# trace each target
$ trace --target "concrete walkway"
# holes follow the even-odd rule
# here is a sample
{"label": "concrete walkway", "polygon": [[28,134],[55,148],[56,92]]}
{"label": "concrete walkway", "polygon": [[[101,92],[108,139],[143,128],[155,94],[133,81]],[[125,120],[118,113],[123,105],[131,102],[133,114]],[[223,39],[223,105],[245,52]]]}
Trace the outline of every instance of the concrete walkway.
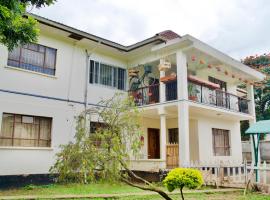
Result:
{"label": "concrete walkway", "polygon": [[[109,198],[113,198],[131,196],[139,196],[154,195],[158,193],[153,192],[149,192],[141,191],[143,192],[131,193],[127,193],[107,194],[90,194],[78,195],[74,194],[58,195],[32,195],[4,196],[0,196],[0,200],[17,200],[21,199],[25,200],[42,199],[75,199],[90,198],[88,199],[103,198],[105,199]],[[243,190],[241,189],[210,189],[208,190],[190,190],[184,191],[185,194],[204,193],[215,193],[238,192]],[[179,192],[173,192],[169,194],[179,194]]]}

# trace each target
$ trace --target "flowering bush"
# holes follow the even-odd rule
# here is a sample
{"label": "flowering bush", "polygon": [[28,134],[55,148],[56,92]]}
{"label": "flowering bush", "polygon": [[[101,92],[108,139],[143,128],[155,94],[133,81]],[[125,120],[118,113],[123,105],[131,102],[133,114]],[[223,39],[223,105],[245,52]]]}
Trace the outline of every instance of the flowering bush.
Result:
{"label": "flowering bush", "polygon": [[184,198],[182,190],[185,186],[186,187],[190,189],[194,189],[199,187],[203,184],[203,180],[202,175],[200,171],[195,169],[181,168],[176,168],[172,170],[171,170],[165,178],[163,182],[163,183],[167,188],[170,192],[171,192],[177,188],[181,189],[180,190],[182,199],[184,200]]}

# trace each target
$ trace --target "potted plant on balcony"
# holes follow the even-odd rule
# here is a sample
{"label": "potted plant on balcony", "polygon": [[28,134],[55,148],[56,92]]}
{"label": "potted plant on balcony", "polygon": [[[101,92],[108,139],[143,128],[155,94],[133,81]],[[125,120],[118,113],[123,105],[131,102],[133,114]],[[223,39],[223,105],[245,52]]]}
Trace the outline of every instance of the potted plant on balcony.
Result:
{"label": "potted plant on balcony", "polygon": [[197,89],[195,84],[191,83],[190,84],[189,82],[188,87],[189,100],[196,101],[197,101],[198,98],[197,95],[199,92],[199,90]]}

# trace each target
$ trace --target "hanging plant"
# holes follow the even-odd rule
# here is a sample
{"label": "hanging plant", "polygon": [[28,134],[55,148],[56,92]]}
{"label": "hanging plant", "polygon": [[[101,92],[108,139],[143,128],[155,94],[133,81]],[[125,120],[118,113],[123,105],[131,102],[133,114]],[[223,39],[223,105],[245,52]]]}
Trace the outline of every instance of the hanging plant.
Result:
{"label": "hanging plant", "polygon": [[200,60],[200,64],[204,64],[206,63],[202,60]]}
{"label": "hanging plant", "polygon": [[197,60],[196,59],[195,56],[192,56],[191,59],[193,61]]}
{"label": "hanging plant", "polygon": [[232,74],[232,78],[235,78],[235,76],[236,75]]}
{"label": "hanging plant", "polygon": [[210,70],[212,68],[211,64],[208,64],[207,68],[208,67]]}
{"label": "hanging plant", "polygon": [[216,67],[216,70],[220,72],[221,71],[220,67]]}
{"label": "hanging plant", "polygon": [[242,81],[242,79],[243,78],[239,77],[239,81]]}
{"label": "hanging plant", "polygon": [[224,72],[225,75],[228,75],[228,71],[226,69]]}

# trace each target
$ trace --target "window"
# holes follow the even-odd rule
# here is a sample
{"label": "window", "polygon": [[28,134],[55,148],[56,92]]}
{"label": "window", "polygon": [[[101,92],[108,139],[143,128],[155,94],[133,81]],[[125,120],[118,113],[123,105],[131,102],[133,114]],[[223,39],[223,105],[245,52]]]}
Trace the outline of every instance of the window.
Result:
{"label": "window", "polygon": [[95,122],[91,121],[90,124],[90,137],[95,145],[98,147],[100,147],[101,143],[101,138],[100,138],[97,136],[96,136],[95,132],[99,129],[105,128],[107,126],[103,123],[99,122]]}
{"label": "window", "polygon": [[227,83],[225,82],[210,76],[209,75],[208,80],[211,82],[219,85],[221,90],[226,92],[227,90]]}
{"label": "window", "polygon": [[230,147],[229,134],[229,130],[226,130],[213,128],[212,130],[213,140],[213,151],[215,156],[230,156]]}
{"label": "window", "polygon": [[31,116],[4,113],[2,119],[2,125],[0,135],[0,146],[12,146],[33,147],[50,147],[51,143],[51,132],[52,118],[45,117]]}
{"label": "window", "polygon": [[99,84],[113,87],[121,90],[125,90],[126,88],[126,70],[121,68],[97,62],[93,60],[90,61],[89,83],[94,84]]}
{"label": "window", "polygon": [[94,134],[98,129],[105,128],[106,127],[104,123],[99,122],[95,122],[91,121],[90,124],[90,134]]}
{"label": "window", "polygon": [[28,44],[21,47],[18,47],[8,54],[8,65],[11,66],[37,72],[46,74],[51,75],[55,75],[56,52],[56,49],[37,44]]}
{"label": "window", "polygon": [[170,128],[172,129],[168,129],[168,140],[169,144],[178,144],[178,128]]}

